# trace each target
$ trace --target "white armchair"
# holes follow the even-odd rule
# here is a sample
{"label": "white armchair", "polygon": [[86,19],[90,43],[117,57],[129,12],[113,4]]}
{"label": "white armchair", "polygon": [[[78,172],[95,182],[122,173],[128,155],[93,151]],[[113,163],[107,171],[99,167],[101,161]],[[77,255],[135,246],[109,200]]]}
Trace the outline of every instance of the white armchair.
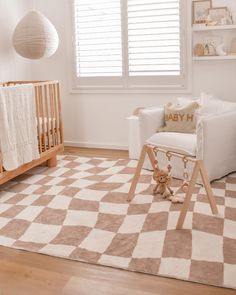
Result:
{"label": "white armchair", "polygon": [[[158,129],[164,125],[164,107],[149,108],[141,110],[139,114],[128,118],[129,132],[129,155],[131,159],[138,159],[142,147],[144,143],[150,143],[172,151],[178,152],[195,157],[204,161],[205,165],[210,181],[220,178],[236,170],[236,104],[229,102],[229,108],[217,113],[203,116],[198,122],[196,134],[190,134],[171,132],[157,132]],[[172,173],[173,177],[183,179],[183,163],[178,159],[173,159],[172,166]],[[161,167],[166,165],[166,161],[165,157],[160,155],[158,159]],[[151,165],[146,160],[144,167],[151,170]],[[224,108],[227,103],[222,101]],[[193,167],[189,166],[188,171]]]}

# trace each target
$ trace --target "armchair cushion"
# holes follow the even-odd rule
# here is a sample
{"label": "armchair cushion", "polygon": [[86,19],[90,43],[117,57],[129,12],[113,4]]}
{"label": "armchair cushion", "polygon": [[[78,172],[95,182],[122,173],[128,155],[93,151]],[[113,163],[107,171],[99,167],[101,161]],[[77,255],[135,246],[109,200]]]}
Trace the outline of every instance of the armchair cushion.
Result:
{"label": "armchair cushion", "polygon": [[152,135],[146,142],[153,145],[158,146],[161,148],[191,156],[196,156],[197,144],[197,135],[195,134],[186,133],[168,132],[160,132]]}

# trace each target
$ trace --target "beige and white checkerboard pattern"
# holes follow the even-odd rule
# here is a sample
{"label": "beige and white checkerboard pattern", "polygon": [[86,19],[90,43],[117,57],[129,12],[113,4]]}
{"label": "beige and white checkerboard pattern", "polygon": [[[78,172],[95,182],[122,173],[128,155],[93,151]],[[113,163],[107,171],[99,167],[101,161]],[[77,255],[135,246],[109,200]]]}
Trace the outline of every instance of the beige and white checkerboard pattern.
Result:
{"label": "beige and white checkerboard pattern", "polygon": [[[137,161],[122,159],[93,158],[70,156],[61,156],[57,168],[38,167],[2,186],[0,192],[0,245],[88,262],[112,266],[130,270],[194,281],[203,283],[236,288],[236,174],[232,174],[221,180],[213,183],[213,189],[220,214],[218,217],[213,217],[203,188],[197,187],[186,218],[183,230],[174,230],[181,205],[172,204],[158,196],[152,196],[151,172],[143,170],[137,189],[137,194],[130,204],[126,203],[127,194]],[[175,180],[174,187],[181,183]]]}

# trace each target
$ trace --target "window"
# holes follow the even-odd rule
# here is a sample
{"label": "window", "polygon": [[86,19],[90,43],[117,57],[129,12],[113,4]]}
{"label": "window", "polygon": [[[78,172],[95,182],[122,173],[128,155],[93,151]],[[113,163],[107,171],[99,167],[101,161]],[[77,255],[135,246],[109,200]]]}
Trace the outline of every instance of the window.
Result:
{"label": "window", "polygon": [[111,1],[107,0],[98,1],[86,0],[77,0],[75,5],[76,29],[76,49],[77,77],[104,77],[122,76],[122,50],[121,25],[120,0]]}
{"label": "window", "polygon": [[186,74],[187,48],[185,29],[186,25],[186,0],[78,0],[74,0],[75,54],[75,85],[80,88],[95,89],[143,89],[182,90],[186,89],[188,83]]}

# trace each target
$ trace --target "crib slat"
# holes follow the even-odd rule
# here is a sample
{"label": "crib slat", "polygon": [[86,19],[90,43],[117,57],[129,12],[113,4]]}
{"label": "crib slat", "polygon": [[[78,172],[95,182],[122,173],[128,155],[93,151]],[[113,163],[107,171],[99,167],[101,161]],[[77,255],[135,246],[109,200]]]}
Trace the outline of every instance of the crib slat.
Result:
{"label": "crib slat", "polygon": [[60,143],[59,142],[58,133],[58,119],[57,115],[58,117],[57,104],[57,98],[56,91],[55,82],[53,85],[53,104],[54,108],[55,122],[55,136],[56,144]]}
{"label": "crib slat", "polygon": [[50,123],[49,118],[48,103],[48,96],[47,85],[44,85],[44,91],[45,107],[46,118],[47,122],[46,120],[47,124],[47,146],[49,150],[51,146],[50,135]]}
{"label": "crib slat", "polygon": [[52,132],[53,131],[54,139],[54,143],[56,146],[57,142],[55,129],[56,127],[56,120],[55,115],[56,117],[54,102],[54,91],[53,84],[51,84],[51,92],[52,98],[51,96],[52,101],[52,105],[53,117],[53,128]]}
{"label": "crib slat", "polygon": [[56,125],[56,115],[55,100],[54,85],[52,82],[52,99],[53,113],[54,125],[53,134],[54,132],[55,145],[59,144],[58,143],[57,140]]}
{"label": "crib slat", "polygon": [[3,161],[1,151],[0,152],[0,173],[4,172],[3,171]]}
{"label": "crib slat", "polygon": [[42,151],[42,143],[40,139],[41,133],[40,118],[39,103],[38,86],[35,86],[35,94],[36,106],[36,110],[37,124],[37,128],[39,148],[39,152],[41,155]]}
{"label": "crib slat", "polygon": [[58,81],[57,83],[57,88],[58,104],[58,109],[59,121],[60,137],[60,143],[63,143],[63,127],[62,120],[61,105],[60,87],[60,85]]}
{"label": "crib slat", "polygon": [[53,102],[53,95],[52,86],[50,83],[49,88],[50,104],[51,125],[51,129],[52,139],[53,147],[55,146],[55,142],[54,129],[54,117]]}
{"label": "crib slat", "polygon": [[42,145],[43,151],[46,151],[46,142],[45,125],[45,114],[44,110],[43,97],[42,86],[39,86],[39,97],[40,109],[40,113],[42,120],[41,118],[42,122],[42,133],[40,139],[42,141]]}
{"label": "crib slat", "polygon": [[59,119],[58,114],[59,116],[58,111],[58,95],[57,90],[55,82],[53,85],[54,95],[54,103],[55,113],[55,117],[56,123],[55,121],[56,129],[56,139],[58,145],[60,141],[59,136]]}

